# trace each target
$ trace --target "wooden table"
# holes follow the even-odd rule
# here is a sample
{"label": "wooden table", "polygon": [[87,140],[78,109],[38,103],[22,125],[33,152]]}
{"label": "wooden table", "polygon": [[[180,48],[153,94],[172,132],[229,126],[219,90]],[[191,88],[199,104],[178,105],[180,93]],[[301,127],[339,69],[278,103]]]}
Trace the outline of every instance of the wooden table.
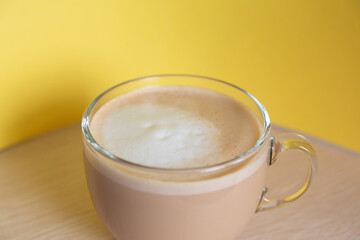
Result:
{"label": "wooden table", "polygon": [[[105,228],[97,216],[91,202],[87,189],[83,168],[80,127],[78,123],[43,135],[7,149],[0,152],[0,240],[15,239],[67,239],[114,239]],[[300,239],[335,240],[360,239],[360,155],[330,144],[311,138],[319,158],[319,171],[313,187],[300,199],[294,203],[284,207],[256,214],[246,229],[238,239],[253,240],[257,239],[296,240]],[[273,135],[285,131],[280,128],[273,127]],[[287,170],[283,168],[276,175],[286,174]],[[282,159],[275,163],[281,166]],[[296,155],[293,160],[302,157]]]}

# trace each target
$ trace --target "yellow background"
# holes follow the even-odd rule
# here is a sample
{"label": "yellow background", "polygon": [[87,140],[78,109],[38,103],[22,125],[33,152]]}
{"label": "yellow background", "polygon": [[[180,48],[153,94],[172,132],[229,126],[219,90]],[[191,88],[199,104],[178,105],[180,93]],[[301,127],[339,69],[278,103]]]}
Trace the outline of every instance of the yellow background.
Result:
{"label": "yellow background", "polygon": [[273,123],[301,131],[360,152],[360,0],[273,1],[239,0],[230,1],[190,0],[160,1],[117,0],[99,1],[86,0],[70,1],[2,0],[0,4],[0,104],[1,111],[0,126],[0,149],[43,132],[80,120],[85,107],[99,93],[117,83],[140,76],[166,73],[183,73],[210,76],[235,83],[254,94],[267,108]]}

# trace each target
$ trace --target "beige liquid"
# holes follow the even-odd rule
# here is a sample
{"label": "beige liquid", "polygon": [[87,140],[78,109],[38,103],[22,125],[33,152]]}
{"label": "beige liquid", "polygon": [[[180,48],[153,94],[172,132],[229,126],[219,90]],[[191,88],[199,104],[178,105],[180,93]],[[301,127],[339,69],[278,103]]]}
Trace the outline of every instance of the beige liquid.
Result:
{"label": "beige liquid", "polygon": [[[156,175],[149,176],[133,173],[127,167],[123,167],[90,150],[88,146],[85,146],[85,163],[89,187],[97,212],[107,227],[117,239],[132,240],[174,240],[181,239],[232,240],[241,231],[255,211],[264,183],[268,146],[264,146],[238,171],[231,170],[216,177],[189,181],[185,179],[174,181],[170,173],[168,181],[163,175],[161,181],[156,180]],[[137,90],[120,96],[105,104],[94,116],[90,125],[93,136],[105,149],[128,161],[152,167],[169,168],[183,168],[207,166],[220,163],[233,158],[245,152],[252,147],[260,136],[260,128],[257,119],[248,108],[226,96],[214,92],[188,87],[152,87]]]}

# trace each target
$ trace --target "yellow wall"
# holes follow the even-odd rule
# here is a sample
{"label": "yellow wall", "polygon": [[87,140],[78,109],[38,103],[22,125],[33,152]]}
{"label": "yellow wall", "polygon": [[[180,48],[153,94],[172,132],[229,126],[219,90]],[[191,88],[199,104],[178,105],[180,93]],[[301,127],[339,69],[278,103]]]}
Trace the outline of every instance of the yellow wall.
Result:
{"label": "yellow wall", "polygon": [[0,4],[0,104],[1,111],[0,126],[0,149],[19,141],[66,124],[79,121],[85,107],[97,94],[116,83],[132,78],[161,73],[184,73],[210,76],[235,83],[250,91],[264,103],[274,123],[299,130],[360,152],[360,2],[356,0],[297,0],[293,1],[283,0],[276,1],[242,0],[227,1],[193,0],[158,1],[118,0],[98,1],[86,0],[72,1],[2,0]]}

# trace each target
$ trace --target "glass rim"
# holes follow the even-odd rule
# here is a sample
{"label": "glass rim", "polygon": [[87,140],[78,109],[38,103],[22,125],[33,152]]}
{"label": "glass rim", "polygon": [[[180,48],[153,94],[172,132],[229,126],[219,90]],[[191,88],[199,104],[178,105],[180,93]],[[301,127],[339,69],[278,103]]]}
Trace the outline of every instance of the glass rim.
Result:
{"label": "glass rim", "polygon": [[[161,74],[159,75],[153,75],[136,78],[122,82],[106,90],[97,96],[87,107],[83,115],[81,125],[82,133],[86,140],[95,150],[105,157],[114,161],[115,163],[124,165],[146,171],[168,172],[172,172],[176,173],[197,171],[206,172],[215,172],[222,169],[239,164],[250,157],[262,146],[270,132],[271,126],[269,115],[261,102],[250,93],[243,89],[231,83],[214,78],[196,75],[184,74]],[[143,80],[155,78],[163,78],[166,77],[174,77],[197,78],[215,82],[229,86],[247,95],[256,105],[260,111],[263,118],[263,127],[262,132],[257,142],[247,151],[235,157],[220,163],[207,166],[194,167],[190,168],[165,168],[149,166],[135,163],[117,156],[113,154],[101,146],[93,137],[90,130],[90,116],[94,107],[99,100],[108,93],[117,88],[130,83]]]}

